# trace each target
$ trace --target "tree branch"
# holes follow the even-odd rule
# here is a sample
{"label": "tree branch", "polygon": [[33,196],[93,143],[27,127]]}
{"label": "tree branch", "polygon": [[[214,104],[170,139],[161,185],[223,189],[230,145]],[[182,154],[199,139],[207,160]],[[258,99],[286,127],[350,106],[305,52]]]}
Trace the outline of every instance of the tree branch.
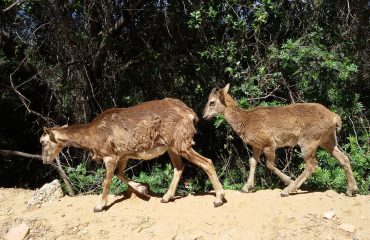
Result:
{"label": "tree branch", "polygon": [[27,57],[25,57],[19,64],[15,70],[10,74],[9,79],[11,87],[11,88],[16,94],[26,109],[28,113],[35,115],[42,119],[46,122],[48,123],[53,122],[51,118],[46,117],[39,113],[33,110],[29,107],[31,102],[28,98],[27,98],[19,91],[17,90],[18,86],[15,86],[14,82],[13,81],[13,76],[27,60]]}
{"label": "tree branch", "polygon": [[248,98],[247,100],[258,100],[265,99],[271,96],[275,96],[272,94],[277,90],[279,89],[280,85],[278,85],[275,89],[271,91],[268,95],[261,97]]}
{"label": "tree branch", "polygon": [[[57,164],[51,164],[58,172],[60,176],[65,184],[67,191],[70,196],[75,196],[75,191],[74,193],[73,187],[71,183],[69,178],[63,169],[58,156],[56,160]],[[7,156],[11,156],[13,155],[18,156],[35,159],[40,160],[42,160],[42,156],[33,154],[26,153],[18,151],[12,150],[6,150],[0,149],[0,155]]]}
{"label": "tree branch", "polygon": [[42,157],[39,155],[31,154],[18,151],[12,150],[6,150],[0,149],[0,155],[6,156],[10,156],[14,155],[23,157],[35,159],[42,160]]}
{"label": "tree branch", "polygon": [[23,0],[17,0],[8,7],[4,9],[3,8],[3,12],[5,12],[9,10],[15,6],[20,5],[25,1]]}
{"label": "tree branch", "polygon": [[73,187],[69,178],[63,169],[58,155],[56,158],[57,165],[53,164],[51,165],[56,169],[63,180],[65,184],[67,191],[70,196],[74,196],[76,195],[73,189]]}

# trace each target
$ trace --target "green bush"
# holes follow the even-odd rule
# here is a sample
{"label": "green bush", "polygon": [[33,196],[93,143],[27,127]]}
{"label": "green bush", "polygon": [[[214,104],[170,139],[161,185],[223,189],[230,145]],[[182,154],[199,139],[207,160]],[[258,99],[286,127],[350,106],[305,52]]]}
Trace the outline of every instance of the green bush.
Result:
{"label": "green bush", "polygon": [[[65,167],[65,171],[69,178],[73,187],[74,191],[78,194],[92,194],[90,193],[100,194],[102,191],[102,185],[105,178],[105,174],[106,172],[105,168],[100,167],[94,170],[87,170],[87,167],[85,163],[79,163],[75,168],[71,167]],[[113,176],[112,181],[110,187],[110,193],[115,194],[119,194],[127,190],[127,185],[120,180],[115,176]],[[65,191],[65,186],[63,186],[63,187]]]}
{"label": "green bush", "polygon": [[173,175],[173,169],[171,164],[166,164],[162,167],[161,165],[157,164],[155,164],[150,173],[145,172],[141,171],[138,176],[133,176],[133,180],[137,182],[142,183],[148,184],[151,191],[155,193],[159,193],[163,194],[166,193],[171,182]]}
{"label": "green bush", "polygon": [[370,145],[369,141],[370,137],[370,133],[363,135],[359,137],[353,136],[348,136],[348,143],[344,145],[344,149],[349,155],[351,160],[352,170],[353,168],[355,178],[359,188],[360,194],[370,194]]}
{"label": "green bush", "polygon": [[87,170],[86,164],[82,163],[79,163],[75,168],[73,167],[67,167],[66,166],[65,171],[69,178],[74,189],[74,190],[77,194],[100,193],[102,190],[102,183],[104,179],[105,173],[105,169],[101,168],[96,169],[95,171],[91,171]]}
{"label": "green bush", "polygon": [[[280,42],[266,44],[265,49],[251,56],[250,50],[245,44],[243,38],[236,37],[244,34],[231,34],[231,39],[220,42],[216,41],[208,42],[207,45],[193,51],[199,58],[194,64],[195,71],[199,75],[213,79],[206,82],[190,82],[193,90],[192,101],[198,102],[203,92],[227,81],[232,83],[232,93],[241,108],[249,109],[259,106],[280,106],[295,102],[319,102],[340,115],[343,121],[343,129],[338,138],[346,139],[341,145],[349,155],[355,178],[358,184],[361,194],[369,194],[369,160],[369,135],[366,131],[369,124],[366,119],[366,111],[359,92],[359,83],[356,81],[359,65],[354,56],[343,51],[344,43],[332,46],[327,42],[325,29],[315,24],[309,31],[285,39]],[[207,143],[200,147],[202,154],[213,159],[219,178],[226,189],[241,189],[245,183],[249,172],[248,159],[251,155],[250,148],[246,147],[228,125],[222,116],[217,116],[214,121],[212,131],[203,132],[207,137]],[[319,166],[315,172],[302,187],[317,190],[333,189],[343,193],[347,187],[347,180],[343,169],[336,160],[323,150],[318,150],[317,155]],[[195,31],[202,31],[204,26],[222,17],[221,22],[237,33],[244,33],[246,25],[244,20],[230,14],[220,15],[218,10],[211,6],[205,6],[190,13],[187,23],[189,28]],[[162,194],[166,192],[172,179],[173,171],[171,164],[160,164],[156,163],[147,170],[133,173],[133,180],[149,185],[152,192]],[[295,180],[303,171],[304,165],[300,151],[294,148],[277,150],[276,166]],[[187,179],[185,184],[180,183],[176,194],[185,194],[211,190],[211,185],[207,176],[198,169]],[[256,170],[255,189],[285,187],[281,180],[267,169],[262,155]],[[90,175],[81,169],[77,169],[72,175],[75,188],[81,191],[90,191],[90,188],[100,189],[103,171]],[[258,34],[262,32],[269,15],[278,5],[263,1],[263,5],[257,5],[252,27]],[[112,182],[111,192],[123,191],[124,185],[115,177]],[[177,81],[183,85],[187,77],[177,76]],[[134,104],[128,97],[124,102]],[[214,76],[225,80],[215,80]],[[215,72],[216,76],[208,74]]]}
{"label": "green bush", "polygon": [[110,189],[110,193],[116,195],[122,194],[124,192],[128,189],[128,185],[122,182],[118,177],[114,175],[111,182]]}
{"label": "green bush", "polygon": [[[312,177],[308,179],[307,184],[310,188],[324,190],[329,188],[339,192],[345,192],[347,188],[347,180],[346,175],[344,169],[340,165],[338,161],[331,156],[325,150],[319,150],[317,156],[319,163],[319,167],[314,173]],[[344,145],[344,151],[348,153],[350,160],[355,179],[359,188],[360,194],[369,194],[370,178],[370,150],[368,144],[364,144],[361,146],[354,136],[348,137],[349,142]]]}

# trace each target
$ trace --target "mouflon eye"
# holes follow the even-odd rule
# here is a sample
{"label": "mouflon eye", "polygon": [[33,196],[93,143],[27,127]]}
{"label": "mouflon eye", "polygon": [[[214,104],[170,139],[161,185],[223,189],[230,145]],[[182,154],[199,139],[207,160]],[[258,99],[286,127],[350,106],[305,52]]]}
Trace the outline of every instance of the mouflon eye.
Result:
{"label": "mouflon eye", "polygon": [[214,106],[215,105],[215,101],[211,101],[209,104],[210,106]]}

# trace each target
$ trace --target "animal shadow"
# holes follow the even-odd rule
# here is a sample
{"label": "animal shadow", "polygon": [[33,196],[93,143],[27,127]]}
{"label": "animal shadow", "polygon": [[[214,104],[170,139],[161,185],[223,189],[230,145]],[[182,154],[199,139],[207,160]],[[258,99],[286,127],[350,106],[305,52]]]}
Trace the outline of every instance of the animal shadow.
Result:
{"label": "animal shadow", "polygon": [[[115,200],[114,201],[103,208],[103,211],[106,211],[116,204],[128,199],[132,198],[133,195],[145,201],[149,201],[151,197],[155,197],[155,195],[150,192],[146,195],[144,194],[142,194],[136,191],[129,186],[127,190],[122,193],[122,197],[119,198]],[[147,184],[143,184],[141,185],[145,185]]]}

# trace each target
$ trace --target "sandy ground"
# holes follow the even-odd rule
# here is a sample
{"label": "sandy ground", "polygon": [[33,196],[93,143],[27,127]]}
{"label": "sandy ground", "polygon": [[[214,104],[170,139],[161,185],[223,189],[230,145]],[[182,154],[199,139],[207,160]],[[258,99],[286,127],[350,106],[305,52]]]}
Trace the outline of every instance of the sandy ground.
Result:
{"label": "sandy ground", "polygon": [[[1,189],[0,190],[0,236],[4,236],[10,228],[24,222],[31,228],[26,239],[143,239],[218,239],[222,240],[237,239],[321,239],[370,240],[370,196],[347,197],[332,191],[320,192],[301,192],[285,198],[280,197],[280,190],[264,190],[253,193],[242,193],[235,191],[226,191],[227,204],[215,209],[212,204],[214,197],[212,193],[178,198],[174,201],[166,204],[160,203],[160,198],[152,197],[148,200],[144,200],[134,195],[130,196],[118,196],[110,195],[108,209],[99,213],[93,213],[93,206],[100,196],[94,195],[71,197],[66,196],[58,201],[46,206],[28,209],[25,203],[31,196],[33,191],[21,189]],[[353,234],[337,228],[342,223],[352,224],[356,229]],[[323,219],[323,214],[332,209],[337,214],[330,220]]]}

